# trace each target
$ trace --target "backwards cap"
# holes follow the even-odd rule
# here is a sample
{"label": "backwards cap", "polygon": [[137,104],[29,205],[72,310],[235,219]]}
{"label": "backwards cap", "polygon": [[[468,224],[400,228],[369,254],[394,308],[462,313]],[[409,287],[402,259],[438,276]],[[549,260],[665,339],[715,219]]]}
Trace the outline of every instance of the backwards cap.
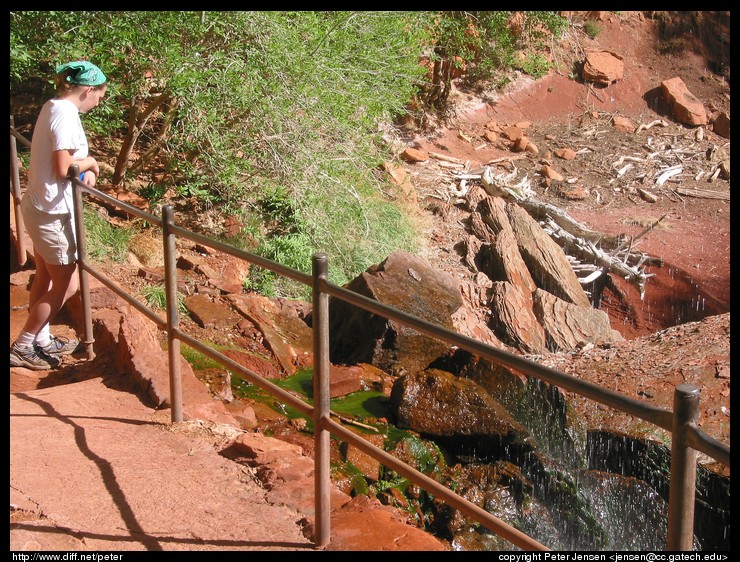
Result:
{"label": "backwards cap", "polygon": [[69,83],[86,86],[98,86],[104,84],[107,79],[99,67],[87,61],[73,61],[56,67],[56,74],[60,74],[68,70],[69,72],[65,79]]}

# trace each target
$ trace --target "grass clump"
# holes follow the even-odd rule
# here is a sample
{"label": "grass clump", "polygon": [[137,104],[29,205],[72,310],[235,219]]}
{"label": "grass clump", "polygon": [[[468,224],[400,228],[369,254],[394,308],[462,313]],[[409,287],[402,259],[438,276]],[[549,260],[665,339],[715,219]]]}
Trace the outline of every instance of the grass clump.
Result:
{"label": "grass clump", "polygon": [[597,22],[592,20],[587,20],[583,25],[583,29],[586,34],[589,38],[594,39],[601,33],[601,29]]}
{"label": "grass clump", "polygon": [[86,243],[87,255],[90,260],[101,262],[123,263],[126,259],[130,240],[135,232],[131,229],[112,225],[95,207],[85,206],[83,214],[86,233]]}
{"label": "grass clump", "polygon": [[[167,305],[166,292],[166,286],[162,283],[144,286],[140,291],[140,293],[149,307],[158,310],[165,310]],[[187,308],[184,303],[184,297],[179,291],[177,295],[178,301],[177,305],[179,314],[187,314],[188,312]]]}

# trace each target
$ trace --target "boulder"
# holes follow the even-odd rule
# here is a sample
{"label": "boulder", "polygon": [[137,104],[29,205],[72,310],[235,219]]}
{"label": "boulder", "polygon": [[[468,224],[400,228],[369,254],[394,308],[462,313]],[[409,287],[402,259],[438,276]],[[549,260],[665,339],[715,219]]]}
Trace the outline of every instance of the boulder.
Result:
{"label": "boulder", "polygon": [[586,343],[592,343],[596,345],[620,341],[624,339],[618,331],[611,328],[609,318],[606,312],[587,306],[577,306],[558,298],[546,291],[539,289],[533,295],[533,306],[534,314],[544,328],[547,337],[548,347],[553,351],[561,351],[574,350],[580,345]]}
{"label": "boulder", "polygon": [[608,51],[593,51],[586,54],[583,66],[582,78],[585,81],[607,86],[614,82],[621,80],[624,75],[624,65],[623,58],[618,54]]}
{"label": "boulder", "polygon": [[661,91],[665,99],[671,108],[674,116],[680,122],[688,125],[697,126],[706,125],[708,120],[706,110],[704,106],[688,89],[680,77],[675,77],[661,82]]}
{"label": "boulder", "polygon": [[730,117],[724,112],[720,112],[715,119],[713,123],[712,130],[718,135],[725,138],[730,139]]}
{"label": "boulder", "polygon": [[236,310],[253,323],[264,336],[266,345],[273,353],[287,374],[292,376],[298,369],[313,363],[312,345],[313,337],[311,328],[301,317],[295,305],[283,299],[270,299],[257,294],[243,295],[230,294],[225,296]]}
{"label": "boulder", "polygon": [[[331,362],[337,364],[369,363],[389,373],[423,370],[437,359],[450,353],[450,345],[440,340],[422,334],[418,331],[335,298],[331,298],[329,303],[331,340],[330,349]],[[393,252],[382,264],[371,267],[348,284],[348,289],[387,305],[450,330],[454,330],[452,316],[463,304],[459,288],[451,276],[434,268],[422,258],[406,252]]]}
{"label": "boulder", "polygon": [[495,282],[491,292],[490,308],[492,313],[491,318],[491,325],[495,333],[506,343],[526,353],[541,354],[547,352],[545,333],[532,309],[532,297],[530,293],[526,292],[519,286],[506,282]]}
{"label": "boulder", "polygon": [[404,375],[396,380],[391,393],[391,410],[398,427],[412,430],[441,444],[458,456],[474,456],[480,459],[495,456],[503,447],[528,448],[523,444],[528,436],[527,430],[508,413],[506,409],[481,386],[471,380],[459,378],[448,372],[436,369],[429,369]]}
{"label": "boulder", "polygon": [[508,203],[506,208],[510,223],[515,234],[519,250],[537,286],[568,302],[581,306],[590,307],[590,302],[562,249],[540,226],[524,209],[515,203]]}

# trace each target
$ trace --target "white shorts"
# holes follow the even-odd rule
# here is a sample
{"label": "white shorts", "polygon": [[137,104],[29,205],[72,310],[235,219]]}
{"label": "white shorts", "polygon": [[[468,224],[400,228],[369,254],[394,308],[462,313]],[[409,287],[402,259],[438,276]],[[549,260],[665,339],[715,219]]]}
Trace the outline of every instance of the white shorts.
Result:
{"label": "white shorts", "polygon": [[68,265],[77,262],[77,249],[71,213],[59,214],[51,214],[37,209],[33,204],[29,196],[24,196],[21,203],[21,208],[25,229],[33,244],[35,253],[39,254],[47,264],[56,265]]}

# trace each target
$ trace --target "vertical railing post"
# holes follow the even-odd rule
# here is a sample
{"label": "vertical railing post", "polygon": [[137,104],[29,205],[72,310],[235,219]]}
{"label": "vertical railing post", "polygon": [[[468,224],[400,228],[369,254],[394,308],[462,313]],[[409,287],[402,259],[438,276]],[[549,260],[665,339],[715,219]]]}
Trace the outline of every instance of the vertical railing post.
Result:
{"label": "vertical railing post", "polygon": [[328,279],[328,266],[327,255],[323,253],[315,253],[312,260],[312,304],[313,351],[314,357],[313,388],[314,414],[314,450],[315,520],[315,535],[313,541],[316,548],[324,548],[330,542],[330,516],[331,512],[330,495],[330,432],[324,428],[324,421],[330,417],[329,390],[330,383],[328,294],[321,290],[321,283]]}
{"label": "vertical railing post", "polygon": [[174,335],[179,326],[179,304],[177,290],[176,254],[175,236],[170,227],[174,224],[174,211],[172,205],[167,205],[162,208],[163,245],[164,255],[166,302],[168,352],[171,412],[171,422],[179,422],[183,421],[182,404],[182,393],[180,355],[180,340]]}
{"label": "vertical railing post", "polygon": [[[14,210],[14,215],[16,227],[16,250],[19,267],[25,265],[27,258],[27,251],[25,241],[25,229],[22,214],[20,209],[21,195],[20,182],[16,140],[11,131],[10,135],[10,156],[11,178],[11,189],[13,198]],[[10,119],[10,124],[11,130],[14,128],[14,118],[11,114]]]}
{"label": "vertical railing post", "polygon": [[672,439],[670,476],[667,551],[689,551],[693,549],[694,507],[695,499],[697,452],[688,445],[686,430],[698,423],[700,390],[692,384],[682,384],[677,386],[674,393]]}
{"label": "vertical railing post", "polygon": [[84,212],[82,194],[82,189],[78,186],[79,176],[79,166],[75,164],[69,167],[68,174],[72,187],[73,193],[74,223],[74,232],[76,239],[80,293],[83,312],[84,332],[87,360],[93,360],[95,355],[93,346],[94,342],[88,273],[84,266],[87,264],[86,237],[84,222]]}

